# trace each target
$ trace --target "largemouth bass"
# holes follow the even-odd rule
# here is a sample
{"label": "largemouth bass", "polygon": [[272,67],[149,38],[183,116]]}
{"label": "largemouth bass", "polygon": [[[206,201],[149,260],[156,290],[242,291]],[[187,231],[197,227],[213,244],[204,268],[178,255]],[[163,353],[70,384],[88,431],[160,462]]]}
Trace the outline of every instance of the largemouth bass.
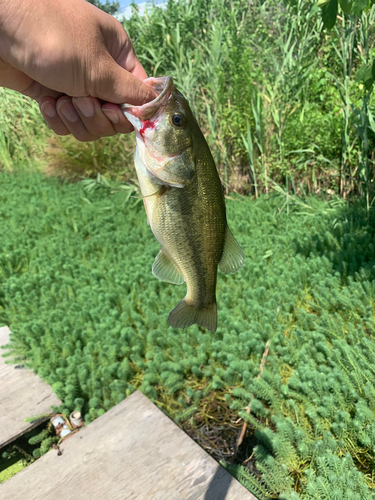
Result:
{"label": "largemouth bass", "polygon": [[157,278],[170,283],[181,284],[185,281],[187,286],[187,294],[169,315],[169,324],[176,328],[186,328],[195,324],[215,332],[217,328],[217,315],[216,294],[217,268],[226,273],[233,273],[243,266],[244,254],[227,226],[225,203],[222,186],[210,150],[185,97],[175,88],[171,76],[160,78],[149,78],[143,82],[151,86],[157,95],[154,100],[141,106],[126,104],[122,106],[124,114],[134,127],[136,134],[135,166],[140,185],[149,224],[161,247],[151,270]]}

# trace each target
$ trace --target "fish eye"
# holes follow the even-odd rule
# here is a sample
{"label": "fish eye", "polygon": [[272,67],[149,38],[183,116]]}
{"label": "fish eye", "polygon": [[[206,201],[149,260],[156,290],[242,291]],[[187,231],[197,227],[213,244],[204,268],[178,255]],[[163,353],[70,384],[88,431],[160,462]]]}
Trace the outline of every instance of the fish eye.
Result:
{"label": "fish eye", "polygon": [[171,120],[172,125],[178,128],[183,128],[185,125],[185,118],[182,114],[176,113],[172,115]]}

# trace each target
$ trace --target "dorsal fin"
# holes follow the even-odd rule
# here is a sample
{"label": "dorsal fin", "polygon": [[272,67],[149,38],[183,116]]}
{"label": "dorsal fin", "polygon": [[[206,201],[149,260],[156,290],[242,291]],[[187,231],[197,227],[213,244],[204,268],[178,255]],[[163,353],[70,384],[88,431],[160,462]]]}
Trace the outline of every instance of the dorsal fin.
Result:
{"label": "dorsal fin", "polygon": [[233,273],[240,269],[244,264],[244,255],[242,250],[227,225],[226,230],[224,247],[222,256],[218,266],[220,270],[225,273]]}
{"label": "dorsal fin", "polygon": [[167,254],[161,249],[155,259],[154,263],[152,267],[152,272],[154,276],[163,281],[168,282],[174,284],[180,284],[184,283],[184,279],[182,275],[179,270]]}

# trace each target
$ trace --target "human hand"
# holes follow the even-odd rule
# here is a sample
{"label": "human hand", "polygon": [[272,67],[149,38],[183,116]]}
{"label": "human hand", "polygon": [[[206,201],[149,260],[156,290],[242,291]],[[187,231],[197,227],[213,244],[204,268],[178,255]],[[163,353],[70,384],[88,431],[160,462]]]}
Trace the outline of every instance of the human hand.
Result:
{"label": "human hand", "polygon": [[[147,75],[136,56],[130,40],[122,25],[113,17],[103,12],[84,0],[29,0],[26,8],[24,0],[0,0],[0,85],[20,92],[36,100],[47,123],[54,132],[60,135],[72,134],[80,141],[96,140],[100,137],[131,132],[133,128],[117,105],[124,102],[140,105],[153,99],[155,95],[151,88],[141,82]],[[102,106],[101,101],[107,101]]]}

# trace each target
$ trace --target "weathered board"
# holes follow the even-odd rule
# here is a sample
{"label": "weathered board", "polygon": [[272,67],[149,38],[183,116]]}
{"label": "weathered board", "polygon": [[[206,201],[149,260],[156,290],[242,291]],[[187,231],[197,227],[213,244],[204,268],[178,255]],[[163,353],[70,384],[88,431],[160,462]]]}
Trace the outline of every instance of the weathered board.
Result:
{"label": "weathered board", "polygon": [[254,496],[238,483],[235,479],[141,393],[136,392],[76,434],[67,439],[61,446],[63,453],[59,457],[54,449],[0,486],[0,499],[5,500],[54,500],[58,499],[69,500],[169,500],[256,500]]}
{"label": "weathered board", "polygon": [[13,364],[5,364],[5,359],[1,355],[3,352],[2,347],[9,342],[10,331],[6,326],[0,329],[0,448],[1,448],[38,425],[45,419],[40,419],[32,423],[23,421],[25,418],[51,412],[51,405],[60,405],[60,401],[53,393],[50,386],[43,382],[39,377],[29,370],[23,368],[17,367]]}

